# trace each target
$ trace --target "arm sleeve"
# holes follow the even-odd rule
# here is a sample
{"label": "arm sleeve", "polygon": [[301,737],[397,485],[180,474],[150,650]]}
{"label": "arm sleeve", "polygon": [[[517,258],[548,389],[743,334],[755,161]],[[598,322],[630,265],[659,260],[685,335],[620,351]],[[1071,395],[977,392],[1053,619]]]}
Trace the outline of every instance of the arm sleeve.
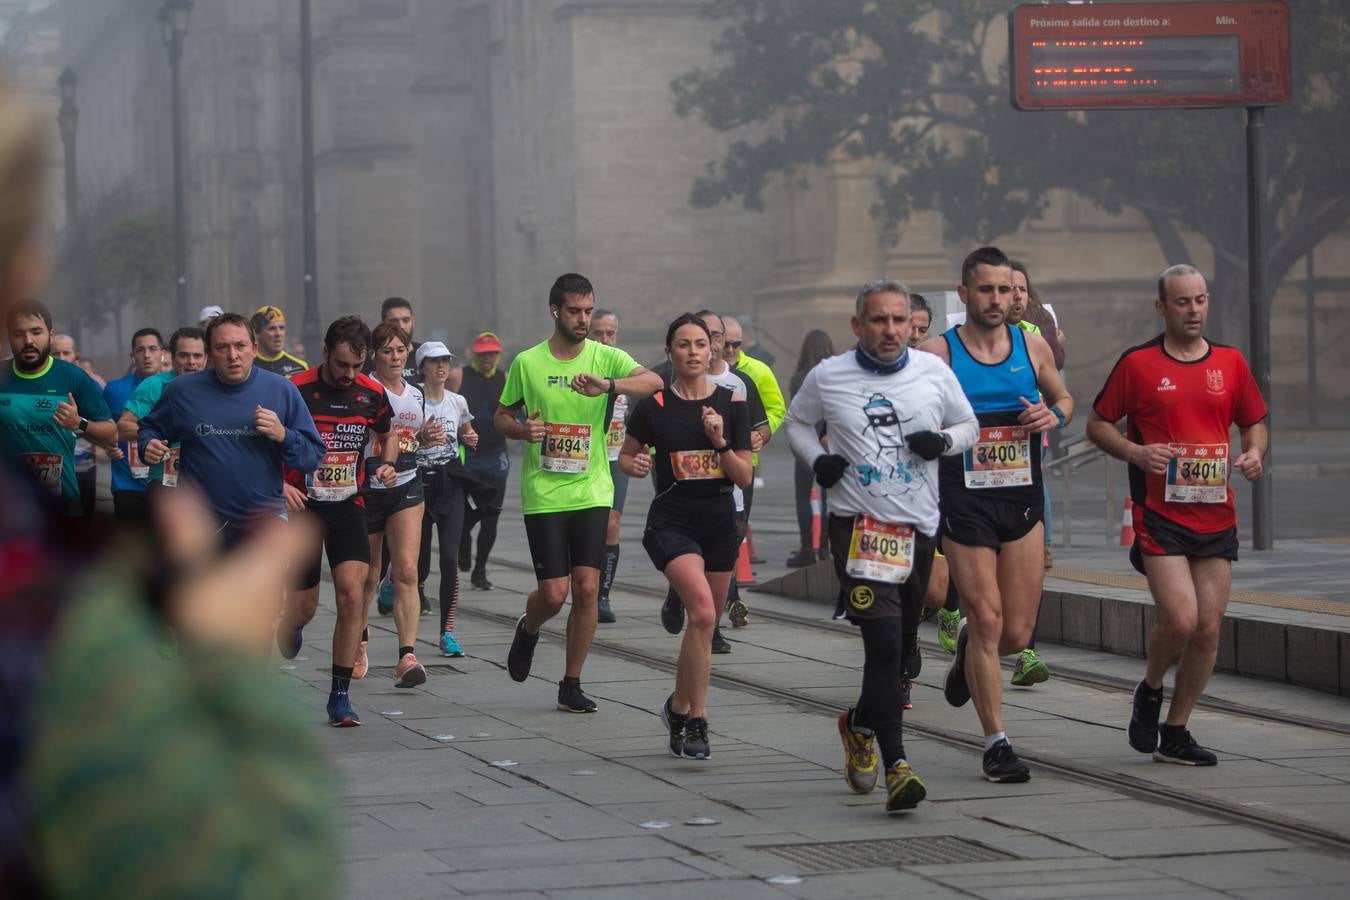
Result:
{"label": "arm sleeve", "polygon": [[302,473],[312,472],[319,466],[326,450],[326,446],[315,425],[310,412],[294,384],[285,380],[283,398],[286,411],[286,436],[282,444],[282,456],[284,465]]}
{"label": "arm sleeve", "polygon": [[76,379],[72,394],[75,400],[77,408],[81,416],[91,421],[103,421],[112,419],[112,414],[103,394],[99,389],[97,384],[88,375],[81,371],[81,377]]}
{"label": "arm sleeve", "polygon": [[944,404],[942,419],[943,431],[951,439],[952,445],[943,455],[958,455],[973,446],[979,435],[978,421],[972,408],[954,373],[950,368],[944,366],[939,370],[943,388]]}
{"label": "arm sleeve", "polygon": [[1236,361],[1235,366],[1239,382],[1239,391],[1234,413],[1234,422],[1241,428],[1248,428],[1264,419],[1267,414],[1267,408],[1255,379],[1245,359],[1240,354],[1234,353]]}
{"label": "arm sleeve", "polygon": [[818,382],[819,366],[809,372],[796,394],[783,422],[791,448],[798,459],[807,466],[811,466],[815,459],[825,453],[816,430],[815,423],[825,418]]}
{"label": "arm sleeve", "polygon": [[1116,363],[1099,393],[1093,403],[1093,411],[1105,421],[1114,423],[1125,417],[1129,412],[1129,368],[1127,357],[1123,355]]}
{"label": "arm sleeve", "polygon": [[734,450],[741,451],[751,451],[749,414],[746,401],[733,399],[730,403],[730,413],[726,438]]}
{"label": "arm sleeve", "polygon": [[523,386],[523,377],[521,371],[521,357],[517,356],[511,363],[499,401],[500,406],[510,409],[517,407],[524,401]]}
{"label": "arm sleeve", "polygon": [[627,433],[645,445],[651,446],[656,443],[657,435],[652,420],[652,411],[656,402],[653,395],[639,401],[634,408],[629,411],[626,423]]}

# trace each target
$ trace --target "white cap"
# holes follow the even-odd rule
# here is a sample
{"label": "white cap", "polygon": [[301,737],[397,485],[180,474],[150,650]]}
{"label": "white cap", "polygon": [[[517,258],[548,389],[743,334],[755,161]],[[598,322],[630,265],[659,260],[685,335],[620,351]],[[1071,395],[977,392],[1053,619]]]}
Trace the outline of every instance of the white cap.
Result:
{"label": "white cap", "polygon": [[442,341],[426,341],[418,348],[415,354],[415,366],[420,369],[425,360],[429,358],[445,358],[454,359],[455,355],[449,351],[448,347]]}
{"label": "white cap", "polygon": [[202,308],[199,313],[198,320],[200,322],[216,318],[224,314],[222,307],[218,305],[211,305]]}

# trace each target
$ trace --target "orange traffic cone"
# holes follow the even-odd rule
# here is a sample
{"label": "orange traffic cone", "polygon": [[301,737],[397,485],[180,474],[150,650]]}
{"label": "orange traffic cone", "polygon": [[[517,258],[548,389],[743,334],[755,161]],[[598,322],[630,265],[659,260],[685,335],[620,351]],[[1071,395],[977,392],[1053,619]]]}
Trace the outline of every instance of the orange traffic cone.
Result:
{"label": "orange traffic cone", "polygon": [[738,586],[751,586],[755,584],[753,573],[751,569],[749,541],[744,539],[740,544],[735,573],[736,582]]}
{"label": "orange traffic cone", "polygon": [[765,562],[764,558],[759,557],[755,550],[751,526],[747,523],[745,536],[742,547],[748,547],[749,555],[749,561],[754,564],[761,564]]}
{"label": "orange traffic cone", "polygon": [[818,493],[817,488],[813,486],[810,493],[810,505],[812,516],[812,523],[811,527],[812,537],[812,548],[817,549],[821,549],[821,506]]}
{"label": "orange traffic cone", "polygon": [[1133,546],[1135,539],[1135,534],[1133,524],[1133,506],[1132,497],[1126,496],[1124,504],[1119,542],[1120,546]]}

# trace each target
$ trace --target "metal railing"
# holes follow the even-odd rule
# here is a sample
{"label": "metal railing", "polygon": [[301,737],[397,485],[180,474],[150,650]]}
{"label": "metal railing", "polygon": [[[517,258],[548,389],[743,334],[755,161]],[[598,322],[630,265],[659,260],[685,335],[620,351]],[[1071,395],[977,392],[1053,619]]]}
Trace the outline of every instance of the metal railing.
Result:
{"label": "metal railing", "polygon": [[[1042,469],[1043,475],[1056,473],[1061,484],[1060,499],[1061,513],[1052,515],[1056,528],[1064,533],[1064,547],[1072,547],[1073,528],[1072,521],[1074,474],[1093,463],[1101,462],[1104,474],[1105,492],[1105,541],[1109,545],[1113,539],[1113,531],[1119,527],[1118,511],[1113,514],[1114,481],[1112,460],[1088,440],[1084,432],[1060,440],[1061,454],[1051,460],[1043,462]],[[1054,503],[1054,491],[1049,502]]]}

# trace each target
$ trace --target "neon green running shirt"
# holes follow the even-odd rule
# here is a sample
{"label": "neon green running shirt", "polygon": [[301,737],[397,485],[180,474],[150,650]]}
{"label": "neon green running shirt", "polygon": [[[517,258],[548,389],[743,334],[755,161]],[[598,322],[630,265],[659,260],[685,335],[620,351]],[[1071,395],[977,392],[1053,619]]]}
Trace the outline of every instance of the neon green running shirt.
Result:
{"label": "neon green running shirt", "polygon": [[541,414],[540,419],[549,425],[549,436],[540,444],[526,442],[521,477],[522,510],[527,515],[612,506],[613,488],[606,451],[605,426],[608,396],[588,397],[572,390],[569,383],[577,374],[591,374],[604,378],[624,378],[640,366],[627,352],[588,339],[576,358],[565,361],[555,359],[545,341],[522,352],[512,361],[500,400],[502,407],[511,408],[523,401],[527,415]]}

